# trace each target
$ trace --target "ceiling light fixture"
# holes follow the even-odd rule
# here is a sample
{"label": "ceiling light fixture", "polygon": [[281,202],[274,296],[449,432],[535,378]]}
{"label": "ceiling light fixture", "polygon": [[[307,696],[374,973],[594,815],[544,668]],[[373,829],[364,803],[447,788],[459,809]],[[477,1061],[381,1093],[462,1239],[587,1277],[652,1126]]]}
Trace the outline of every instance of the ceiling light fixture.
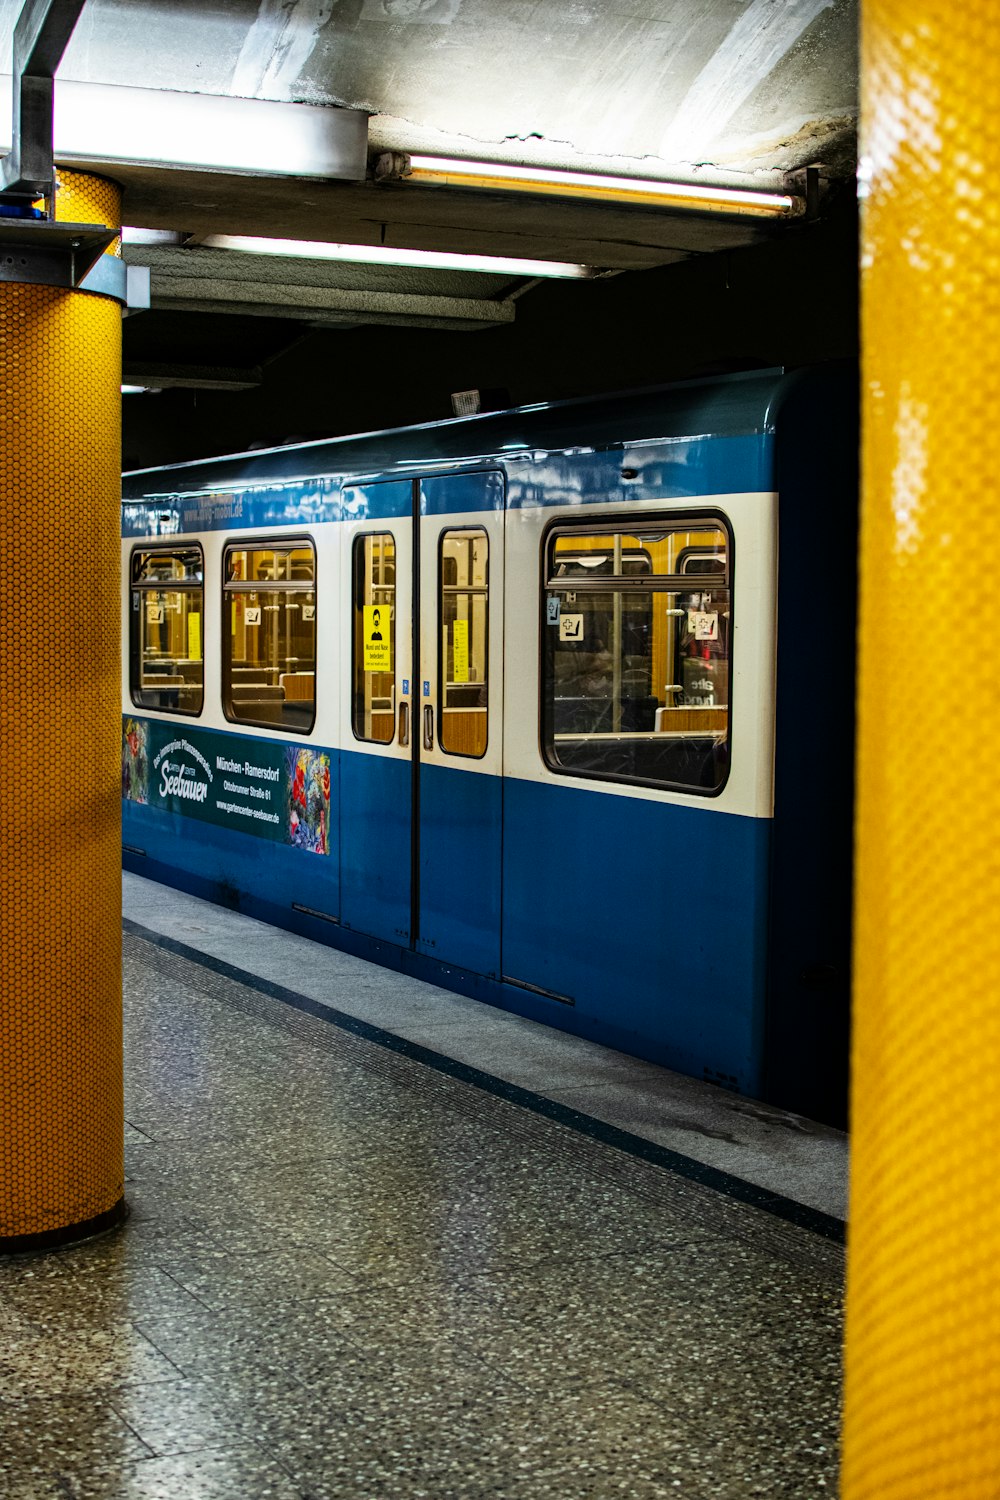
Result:
{"label": "ceiling light fixture", "polygon": [[805,200],[792,194],[762,192],[724,187],[586,173],[499,163],[459,160],[404,153],[384,153],[375,167],[376,180],[395,180],[491,190],[561,196],[649,208],[663,208],[776,218],[796,218],[805,213]]}
{"label": "ceiling light fixture", "polygon": [[208,235],[198,241],[200,246],[241,252],[350,263],[487,273],[518,276],[590,279],[603,273],[586,265],[543,260],[374,246],[229,235]]}
{"label": "ceiling light fixture", "polygon": [[[365,111],[268,100],[56,79],[54,101],[54,144],[57,161],[65,165],[149,164],[160,167],[252,175],[364,181],[368,151],[368,115]],[[12,79],[0,73],[0,132],[2,149],[9,147]]]}

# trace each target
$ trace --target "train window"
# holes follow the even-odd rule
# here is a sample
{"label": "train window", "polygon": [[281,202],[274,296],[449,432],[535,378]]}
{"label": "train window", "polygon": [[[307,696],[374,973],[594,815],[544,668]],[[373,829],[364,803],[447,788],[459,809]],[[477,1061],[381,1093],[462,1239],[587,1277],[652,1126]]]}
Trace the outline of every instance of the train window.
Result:
{"label": "train window", "polygon": [[725,557],[703,551],[695,547],[688,547],[683,550],[678,559],[677,571],[683,574],[725,574],[727,566]]}
{"label": "train window", "polygon": [[446,753],[478,758],[485,754],[488,737],[488,537],[482,529],[444,531],[441,537],[439,556],[439,666],[441,686],[438,735],[440,747]]}
{"label": "train window", "polygon": [[228,720],[308,734],[315,720],[316,620],[316,552],[310,540],[282,540],[273,542],[258,541],[228,545],[224,552],[223,707]]}
{"label": "train window", "polygon": [[395,633],[396,553],[394,537],[389,533],[362,534],[355,539],[353,557],[353,679],[352,724],[354,735],[361,740],[388,743],[393,740],[395,715]]}
{"label": "train window", "polygon": [[135,706],[171,713],[197,715],[203,708],[203,660],[202,637],[203,599],[203,554],[199,545],[174,546],[170,548],[134,549],[131,558],[131,602],[129,635],[130,693]]}
{"label": "train window", "polygon": [[619,528],[563,526],[548,532],[544,553],[542,735],[544,757],[553,771],[712,793],[720,790],[728,774],[731,580],[731,542],[719,520],[671,519]]}

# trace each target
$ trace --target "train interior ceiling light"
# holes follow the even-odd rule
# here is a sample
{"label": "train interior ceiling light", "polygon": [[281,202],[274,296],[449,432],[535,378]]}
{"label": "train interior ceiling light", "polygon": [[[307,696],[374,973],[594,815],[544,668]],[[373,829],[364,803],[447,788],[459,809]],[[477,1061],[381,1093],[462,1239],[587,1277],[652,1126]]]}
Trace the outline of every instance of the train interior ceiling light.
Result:
{"label": "train interior ceiling light", "polygon": [[518,164],[459,160],[404,153],[384,153],[376,162],[375,175],[377,181],[394,181],[577,198],[629,206],[795,219],[806,212],[805,199],[792,194],[757,191],[718,186],[625,177],[524,166]]}

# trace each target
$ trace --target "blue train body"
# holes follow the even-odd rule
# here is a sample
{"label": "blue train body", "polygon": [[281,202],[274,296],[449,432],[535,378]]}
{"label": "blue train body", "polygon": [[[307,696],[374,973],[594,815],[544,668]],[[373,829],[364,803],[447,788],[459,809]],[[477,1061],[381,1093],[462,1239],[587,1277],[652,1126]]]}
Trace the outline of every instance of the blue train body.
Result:
{"label": "blue train body", "polygon": [[[567,403],[132,474],[123,484],[123,841],[126,867],[533,1018],[822,1120],[845,1121],[850,927],[856,472],[855,390],[841,371],[731,377],[598,401]],[[260,699],[251,719],[310,678],[312,729],[242,720],[232,674],[249,671],[236,649],[270,599],[298,609],[291,594],[253,594],[233,561],[287,544],[311,547],[316,628],[314,675],[294,668],[252,678]],[[137,663],[137,628],[176,597],[141,581],[141,568],[191,544],[204,572],[181,651]],[[393,672],[362,666],[360,590],[393,603]],[[612,633],[614,685],[587,696],[573,657],[572,630]],[[391,540],[394,571],[379,595],[359,563]],[[655,675],[676,677],[689,661],[713,682],[700,699]],[[475,693],[463,655],[466,641],[492,660]],[[662,578],[655,573],[667,533],[689,540]],[[472,562],[475,548],[489,561],[480,579],[454,571]],[[706,639],[679,655],[681,632],[697,628]],[[727,592],[678,592],[716,583],[724,567]],[[690,541],[715,536],[715,558]],[[190,696],[197,663],[203,697]],[[472,736],[448,752],[447,736]]]}

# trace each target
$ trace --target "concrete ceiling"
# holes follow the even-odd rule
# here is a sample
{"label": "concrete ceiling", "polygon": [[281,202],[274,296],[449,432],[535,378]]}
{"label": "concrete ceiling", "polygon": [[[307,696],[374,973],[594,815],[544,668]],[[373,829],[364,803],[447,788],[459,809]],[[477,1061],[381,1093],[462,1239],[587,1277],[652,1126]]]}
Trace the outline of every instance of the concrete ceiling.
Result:
{"label": "concrete ceiling", "polygon": [[[857,107],[856,51],[857,0],[89,0],[63,60],[58,80],[350,108],[368,113],[369,161],[384,151],[404,151],[747,187],[780,188],[797,169],[815,164],[832,183],[852,175]],[[105,168],[124,184],[126,222],[191,234],[250,234],[580,261],[615,272],[638,270],[798,231],[801,226],[394,182],[295,181],[119,162]],[[152,267],[152,317],[197,310],[286,320],[291,338],[304,326],[387,322],[468,330],[509,322],[528,283],[505,278],[279,262],[220,250],[136,247],[128,258]],[[4,65],[21,0],[0,0],[0,71]],[[180,350],[177,367],[198,365],[197,351]]]}
{"label": "concrete ceiling", "polygon": [[[713,175],[781,172],[840,151],[856,115],[855,36],[858,10],[853,0],[89,0],[63,61],[59,77],[165,89],[350,107],[370,113],[372,149],[420,151],[672,176],[678,169],[709,166]],[[0,41],[5,42],[21,0],[0,0]]]}

